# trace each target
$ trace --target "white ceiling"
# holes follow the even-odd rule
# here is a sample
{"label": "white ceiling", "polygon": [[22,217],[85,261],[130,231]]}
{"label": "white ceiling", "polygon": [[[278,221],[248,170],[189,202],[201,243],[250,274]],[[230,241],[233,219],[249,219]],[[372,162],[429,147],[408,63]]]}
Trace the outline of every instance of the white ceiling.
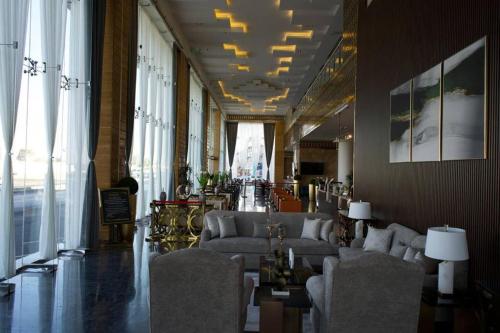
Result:
{"label": "white ceiling", "polygon": [[[233,114],[265,113],[272,115],[284,115],[287,110],[298,102],[341,36],[342,26],[342,0],[160,0],[159,10],[171,12],[167,16],[177,21],[170,26],[178,26],[189,45],[183,45],[200,66],[207,78],[209,87],[215,98],[226,113]],[[282,72],[274,76],[268,74],[279,67],[279,57],[293,57],[291,65],[285,63],[280,66],[289,67],[288,73]],[[216,19],[215,9],[223,12],[223,16],[231,13],[233,22],[246,24],[247,33],[240,27],[230,27],[229,19]],[[289,38],[284,42],[284,33],[304,31],[312,30],[312,38]],[[246,58],[237,58],[233,50],[224,50],[223,43],[234,44],[241,50],[249,52]],[[296,45],[295,52],[271,51],[271,45]],[[249,66],[249,72],[238,70],[237,65]],[[219,82],[223,85],[226,96],[224,96]],[[284,96],[278,99],[268,100],[278,96]]]}

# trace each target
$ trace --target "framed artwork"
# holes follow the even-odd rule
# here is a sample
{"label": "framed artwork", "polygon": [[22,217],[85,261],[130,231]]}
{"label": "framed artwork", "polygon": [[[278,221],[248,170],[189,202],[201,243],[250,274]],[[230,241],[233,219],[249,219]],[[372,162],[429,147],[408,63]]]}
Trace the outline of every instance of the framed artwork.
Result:
{"label": "framed artwork", "polygon": [[440,126],[441,94],[441,64],[439,64],[414,78],[412,86],[412,119],[411,160],[415,162],[428,161],[436,161],[440,160]]}
{"label": "framed artwork", "polygon": [[406,162],[410,162],[411,119],[411,90],[412,82],[411,80],[390,91],[390,163]]}
{"label": "framed artwork", "polygon": [[486,55],[486,37],[484,37],[444,61],[443,68],[443,90],[442,141],[442,160],[481,159],[486,158]]}

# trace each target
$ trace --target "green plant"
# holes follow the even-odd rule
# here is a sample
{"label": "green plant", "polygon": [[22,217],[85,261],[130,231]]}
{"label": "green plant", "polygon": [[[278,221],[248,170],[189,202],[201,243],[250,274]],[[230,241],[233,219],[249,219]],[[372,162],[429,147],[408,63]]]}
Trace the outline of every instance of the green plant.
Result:
{"label": "green plant", "polygon": [[215,188],[217,186],[219,182],[220,176],[219,172],[215,172],[212,176],[212,184]]}
{"label": "green plant", "polygon": [[296,174],[293,178],[294,180],[298,181],[302,180],[302,176],[300,174]]}
{"label": "green plant", "polygon": [[208,172],[204,171],[202,171],[197,177],[197,179],[200,185],[200,188],[203,190],[205,190],[206,187],[210,178],[210,174]]}
{"label": "green plant", "polygon": [[316,186],[317,184],[317,182],[315,178],[312,178],[309,183],[311,185],[312,185]]}

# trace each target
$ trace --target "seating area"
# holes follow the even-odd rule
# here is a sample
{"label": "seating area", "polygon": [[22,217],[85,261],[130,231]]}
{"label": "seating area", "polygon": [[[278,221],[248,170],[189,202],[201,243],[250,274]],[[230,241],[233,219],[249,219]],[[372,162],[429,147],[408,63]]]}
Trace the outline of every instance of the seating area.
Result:
{"label": "seating area", "polygon": [[485,333],[500,332],[500,88],[500,1],[469,0],[0,0],[0,333],[351,333]]}

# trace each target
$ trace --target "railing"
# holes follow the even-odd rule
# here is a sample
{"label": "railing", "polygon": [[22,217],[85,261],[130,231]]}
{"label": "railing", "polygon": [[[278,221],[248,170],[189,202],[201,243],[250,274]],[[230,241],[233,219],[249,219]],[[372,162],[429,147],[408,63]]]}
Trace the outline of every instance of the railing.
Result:
{"label": "railing", "polygon": [[343,39],[341,39],[333,50],[325,63],[310,86],[293,111],[290,111],[287,115],[286,123],[290,126],[301,115],[311,107],[311,106],[318,98],[322,93],[325,87],[332,81],[339,70],[343,65],[346,59],[346,53],[342,51],[343,45]]}

